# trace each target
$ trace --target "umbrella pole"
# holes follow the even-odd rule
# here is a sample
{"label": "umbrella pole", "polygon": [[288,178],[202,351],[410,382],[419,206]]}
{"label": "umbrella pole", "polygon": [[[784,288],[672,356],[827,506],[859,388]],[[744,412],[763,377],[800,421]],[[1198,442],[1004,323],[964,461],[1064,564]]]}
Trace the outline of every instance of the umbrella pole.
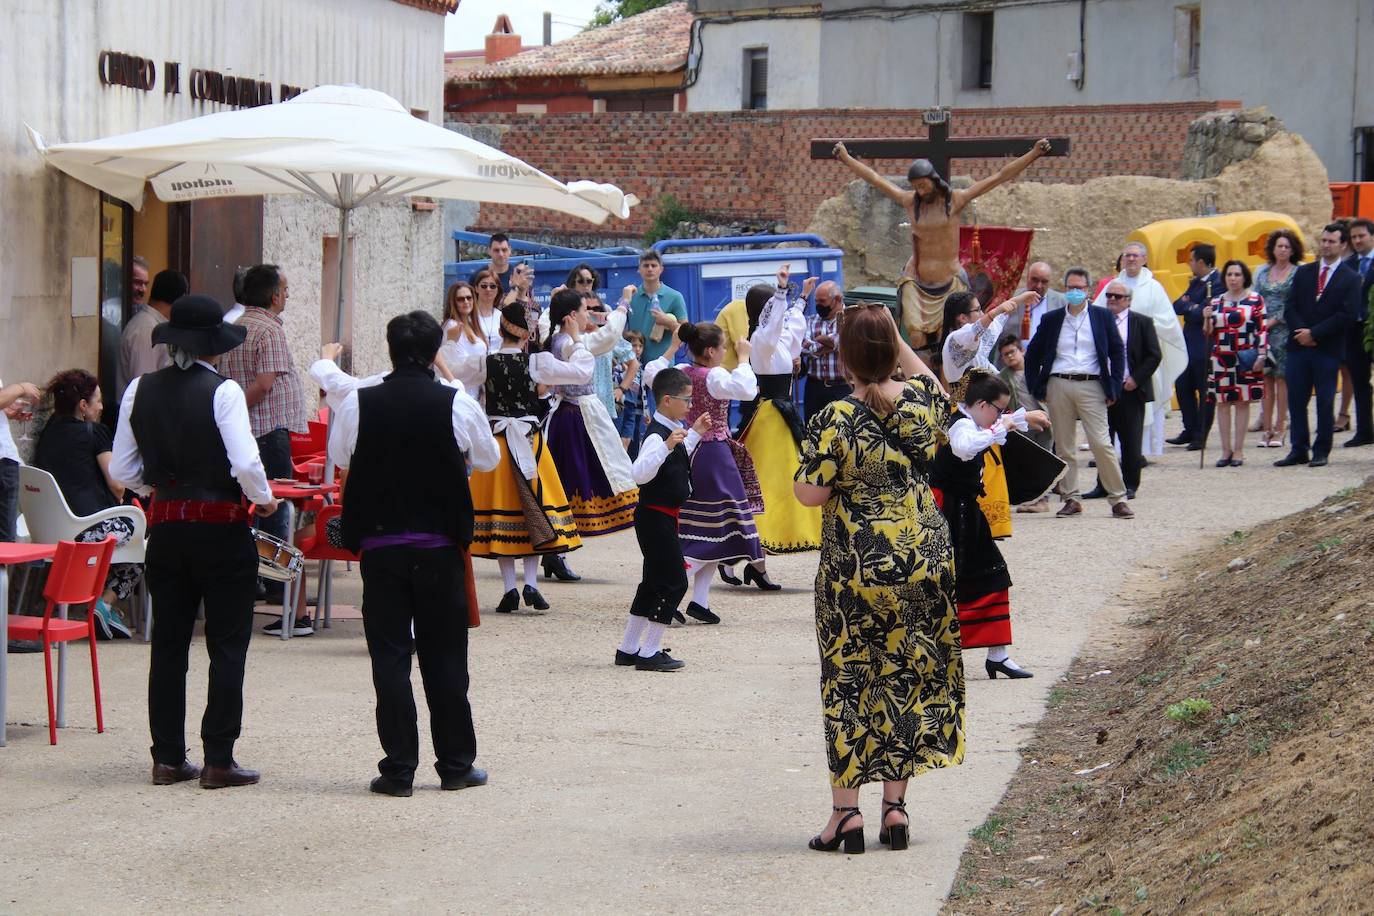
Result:
{"label": "umbrella pole", "polygon": [[[346,267],[349,243],[348,236],[352,206],[345,205],[340,207],[339,240],[337,251],[338,262],[335,324],[333,342],[342,342],[344,323]],[[324,483],[332,483],[334,478],[334,465],[328,446],[332,433],[335,417],[335,411],[331,410],[328,417],[326,443],[326,456],[324,478]],[[351,194],[353,177],[347,175],[342,177],[341,197]]]}

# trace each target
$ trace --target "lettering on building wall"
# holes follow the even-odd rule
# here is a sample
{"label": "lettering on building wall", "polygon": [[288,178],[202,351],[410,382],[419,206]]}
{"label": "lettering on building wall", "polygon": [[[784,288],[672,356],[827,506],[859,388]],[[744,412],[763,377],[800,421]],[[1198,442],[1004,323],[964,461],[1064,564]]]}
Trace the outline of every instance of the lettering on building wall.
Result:
{"label": "lettering on building wall", "polygon": [[[240,77],[205,68],[194,68],[189,71],[187,83],[188,93],[194,101],[212,102],[235,108],[247,108],[287,101],[310,88],[283,83],[279,84],[275,100],[272,81]],[[156,84],[157,66],[153,60],[118,51],[101,51],[98,58],[98,72],[101,83],[106,86],[121,86],[150,92]],[[176,61],[163,61],[163,95],[181,95],[181,63]]]}
{"label": "lettering on building wall", "polygon": [[124,86],[149,92],[153,88],[156,78],[156,65],[152,60],[119,52],[101,51],[98,58],[98,72],[102,84]]}

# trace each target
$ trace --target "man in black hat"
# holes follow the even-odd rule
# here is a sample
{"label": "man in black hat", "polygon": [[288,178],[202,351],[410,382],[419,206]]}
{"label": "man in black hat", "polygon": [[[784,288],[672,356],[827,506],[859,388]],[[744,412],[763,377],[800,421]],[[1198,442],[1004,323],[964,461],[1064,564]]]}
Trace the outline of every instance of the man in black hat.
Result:
{"label": "man in black hat", "polygon": [[1051,150],[1050,141],[1042,139],[1027,153],[1008,163],[997,172],[974,183],[966,189],[953,190],[928,159],[914,160],[907,173],[909,189],[899,187],[850,155],[842,142],[834,147],[835,156],[861,178],[902,208],[910,218],[913,253],[898,282],[903,332],[913,347],[937,346],[945,301],[951,292],[969,289],[959,256],[959,236],[960,214],[969,203],[990,190],[1017,177],[1036,160]]}
{"label": "man in black hat", "polygon": [[[236,765],[232,748],[240,733],[245,659],[251,633],[258,564],[245,496],[266,516],[277,510],[251,430],[243,389],[215,371],[221,355],[244,342],[245,328],[223,323],[224,308],[209,296],[187,294],[173,303],[169,320],[152,330],[153,344],[166,344],[172,365],[131,381],[121,404],[110,475],[141,495],[153,491],[145,569],[154,615],[149,681],[149,710],[153,784],[166,785],[199,777],[203,789],[256,784],[260,774]],[[201,725],[205,769],[188,762],[184,733],[187,657],[200,604],[205,608],[205,641],[210,660],[207,703]]]}

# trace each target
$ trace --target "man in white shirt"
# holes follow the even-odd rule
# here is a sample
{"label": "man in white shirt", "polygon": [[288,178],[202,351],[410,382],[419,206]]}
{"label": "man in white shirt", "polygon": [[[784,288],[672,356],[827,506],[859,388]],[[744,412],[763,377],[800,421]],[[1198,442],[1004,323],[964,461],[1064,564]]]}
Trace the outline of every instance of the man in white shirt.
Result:
{"label": "man in white shirt", "polygon": [[1064,518],[1082,513],[1077,468],[1077,422],[1082,422],[1115,518],[1134,518],[1134,514],[1129,507],[1120,462],[1111,444],[1107,412],[1109,407],[1121,397],[1125,367],[1124,347],[1110,310],[1087,303],[1079,295],[1089,287],[1090,278],[1086,270],[1074,267],[1066,273],[1066,308],[1049,313],[1042,320],[1026,352],[1026,380],[1031,393],[1048,407],[1057,455],[1068,465],[1061,486],[1066,498],[1057,515]]}
{"label": "man in white shirt", "polygon": [[[244,666],[250,637],[259,558],[243,503],[246,496],[264,517],[278,511],[250,428],[244,390],[215,370],[222,354],[242,344],[246,330],[222,323],[223,307],[209,296],[188,295],[174,302],[169,320],[153,329],[151,342],[167,346],[172,365],[132,380],[121,404],[109,473],[117,482],[141,494],[157,491],[149,513],[145,575],[151,594],[154,620],[149,670],[149,705],[154,785],[166,785],[199,777],[204,789],[256,784],[260,774],[237,765],[232,751],[242,724]],[[207,702],[201,728],[205,765],[203,771],[187,761],[185,741],[187,655],[200,606],[204,605],[205,639],[210,660]]]}

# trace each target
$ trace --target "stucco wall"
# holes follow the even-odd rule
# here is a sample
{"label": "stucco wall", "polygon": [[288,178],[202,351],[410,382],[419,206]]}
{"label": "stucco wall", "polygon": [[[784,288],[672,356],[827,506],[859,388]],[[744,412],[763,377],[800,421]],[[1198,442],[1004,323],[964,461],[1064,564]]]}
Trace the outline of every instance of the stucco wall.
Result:
{"label": "stucco wall", "polygon": [[[4,226],[0,240],[0,378],[44,381],[57,368],[96,365],[99,320],[71,317],[71,258],[99,254],[98,192],[44,165],[24,133],[28,122],[51,143],[93,139],[223,110],[226,106],[191,99],[188,87],[192,67],[271,81],[275,99],[281,82],[305,88],[320,84],[352,82],[387,92],[409,108],[426,110],[436,124],[442,119],[443,16],[384,0],[238,0],[122,0],[116,4],[80,0],[7,0],[0,38],[0,203]],[[157,63],[157,81],[152,91],[101,85],[96,65],[102,49],[146,57]],[[437,233],[412,228],[401,245],[387,249],[388,261],[410,262],[412,244],[435,245],[417,269],[440,283],[443,255]],[[181,94],[164,95],[164,61],[181,64]],[[290,248],[315,251],[318,284],[319,235],[292,242]],[[415,227],[437,222],[427,214],[416,214]]]}
{"label": "stucco wall", "polygon": [[[1335,181],[1352,177],[1352,127],[1374,125],[1374,94],[1355,91],[1374,60],[1374,8],[1357,0],[1324,0],[1316,4],[1297,4],[1281,0],[1206,0],[1202,5],[1201,68],[1195,77],[1176,75],[1174,11],[1179,4],[1168,0],[1090,0],[1086,6],[1086,78],[1081,91],[1066,79],[1068,53],[1078,50],[1079,2],[995,6],[992,89],[963,88],[963,11],[900,13],[872,8],[910,6],[906,0],[823,0],[824,19],[707,23],[700,27],[704,62],[740,60],[743,48],[767,34],[797,33],[809,27],[819,28],[820,59],[825,72],[816,100],[799,101],[800,108],[918,108],[941,105],[959,108],[1123,104],[1225,98],[1268,107],[1315,149]],[[688,98],[693,110],[727,110],[739,107],[738,78],[723,79],[706,66]],[[868,8],[873,15],[849,18],[855,7]],[[724,7],[757,6],[744,1]]]}
{"label": "stucco wall", "polygon": [[[768,68],[767,109],[776,110],[819,107],[820,80],[816,63],[821,32],[820,21],[812,19],[789,21],[766,21],[746,22],[728,26],[709,26],[711,41],[703,41],[703,51],[696,85],[687,91],[688,111],[739,110],[742,106],[744,80],[743,73],[744,51],[748,48],[768,48]],[[728,40],[718,40],[717,36],[728,35]]]}

